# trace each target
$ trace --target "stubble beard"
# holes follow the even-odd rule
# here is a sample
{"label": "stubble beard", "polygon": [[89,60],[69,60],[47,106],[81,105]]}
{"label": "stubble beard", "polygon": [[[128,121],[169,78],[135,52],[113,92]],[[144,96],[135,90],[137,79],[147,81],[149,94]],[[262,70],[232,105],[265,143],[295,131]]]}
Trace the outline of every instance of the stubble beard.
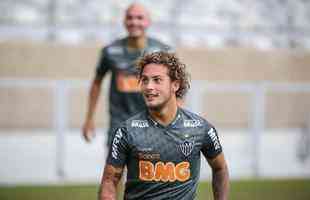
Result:
{"label": "stubble beard", "polygon": [[148,106],[148,108],[149,110],[155,112],[159,112],[165,108],[169,101],[170,101],[172,97],[171,93],[170,96],[162,102],[157,104],[158,105]]}

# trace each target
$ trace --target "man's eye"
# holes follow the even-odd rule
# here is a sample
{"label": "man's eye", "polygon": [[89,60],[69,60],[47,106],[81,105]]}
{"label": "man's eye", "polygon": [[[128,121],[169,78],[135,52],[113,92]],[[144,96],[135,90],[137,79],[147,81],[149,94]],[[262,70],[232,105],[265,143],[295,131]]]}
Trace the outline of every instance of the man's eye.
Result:
{"label": "man's eye", "polygon": [[148,80],[147,79],[143,79],[141,80],[142,84],[147,84]]}
{"label": "man's eye", "polygon": [[161,81],[161,79],[160,78],[156,78],[153,80],[157,83],[160,83]]}

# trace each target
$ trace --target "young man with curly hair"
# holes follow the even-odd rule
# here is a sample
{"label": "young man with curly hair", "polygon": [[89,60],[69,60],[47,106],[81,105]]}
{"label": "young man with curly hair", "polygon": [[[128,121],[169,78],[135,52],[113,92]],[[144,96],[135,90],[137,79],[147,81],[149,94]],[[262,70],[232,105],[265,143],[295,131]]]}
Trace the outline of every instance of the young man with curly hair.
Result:
{"label": "young man with curly hair", "polygon": [[207,160],[212,170],[212,180],[214,200],[228,200],[229,181],[228,170],[216,130],[211,124],[201,117],[178,106],[177,99],[183,98],[189,88],[188,75],[186,71],[186,67],[174,54],[162,52],[148,54],[141,58],[138,64],[139,72],[139,82],[147,109],[123,122],[116,131],[107,159],[100,188],[99,199],[104,200],[111,200],[116,198],[116,189],[124,168],[126,165],[128,171],[127,175],[124,199],[136,200],[149,199],[158,199],[191,200],[195,200],[200,171],[201,152]]}

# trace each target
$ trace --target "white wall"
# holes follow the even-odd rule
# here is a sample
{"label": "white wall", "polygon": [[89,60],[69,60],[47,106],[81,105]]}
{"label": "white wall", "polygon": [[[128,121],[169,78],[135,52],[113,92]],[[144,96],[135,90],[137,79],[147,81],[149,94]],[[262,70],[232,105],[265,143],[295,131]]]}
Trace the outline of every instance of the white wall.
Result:
{"label": "white wall", "polygon": [[[99,183],[106,154],[104,130],[97,130],[98,134],[93,143],[89,144],[85,143],[80,134],[79,130],[65,133],[65,145],[63,157],[64,161],[63,166],[64,172],[63,176],[57,172],[56,145],[56,133],[46,130],[40,130],[32,132],[19,131],[9,132],[2,130],[0,132],[0,184],[4,185],[11,184],[27,184],[80,182],[83,183]],[[276,178],[285,178],[306,177],[310,178],[310,155],[302,162],[298,156],[301,143],[302,132],[298,129],[285,129],[269,130],[263,133],[260,138],[258,160],[253,160],[250,133],[245,130],[223,130],[219,129],[219,133],[224,150],[225,155],[229,165],[230,174],[233,179],[248,178],[255,177],[256,173],[259,177]],[[203,160],[201,175],[201,180],[210,180],[210,169]],[[258,167],[252,165],[256,163]],[[254,170],[258,169],[258,173]]]}

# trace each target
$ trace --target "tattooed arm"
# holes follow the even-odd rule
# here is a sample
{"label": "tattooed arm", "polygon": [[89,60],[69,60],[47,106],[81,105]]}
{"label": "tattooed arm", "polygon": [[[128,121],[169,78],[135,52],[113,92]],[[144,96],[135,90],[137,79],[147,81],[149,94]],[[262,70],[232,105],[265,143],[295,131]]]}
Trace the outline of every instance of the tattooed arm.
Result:
{"label": "tattooed arm", "polygon": [[224,157],[223,153],[220,153],[219,155],[212,159],[208,159],[208,162],[209,164],[212,169],[212,183],[214,200],[226,200],[228,199],[229,187],[229,177],[227,165]]}
{"label": "tattooed arm", "polygon": [[116,200],[117,198],[117,186],[121,178],[123,170],[123,168],[117,168],[111,165],[107,164],[105,167],[102,178],[101,185],[99,189],[99,200]]}

